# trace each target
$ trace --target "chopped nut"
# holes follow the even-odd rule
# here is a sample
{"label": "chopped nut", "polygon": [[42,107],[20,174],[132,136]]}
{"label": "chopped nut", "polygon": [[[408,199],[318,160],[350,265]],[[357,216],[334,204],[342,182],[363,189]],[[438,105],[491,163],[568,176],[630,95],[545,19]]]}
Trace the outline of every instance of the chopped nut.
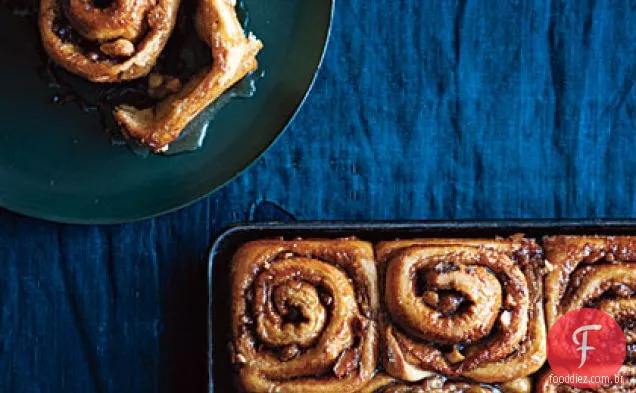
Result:
{"label": "chopped nut", "polygon": [[105,54],[109,56],[122,57],[129,57],[133,55],[135,51],[135,46],[131,41],[121,38],[115,41],[102,44],[100,47],[100,51]]}
{"label": "chopped nut", "polygon": [[452,351],[450,352],[445,354],[446,359],[451,363],[454,364],[462,362],[465,358],[465,357],[459,350],[456,346],[454,346]]}
{"label": "chopped nut", "polygon": [[173,78],[175,79],[171,79],[166,85],[166,88],[169,92],[173,93],[178,92],[181,88],[182,85],[180,80],[176,78]]}
{"label": "chopped nut", "polygon": [[516,380],[500,384],[500,388],[503,393],[528,392],[532,390],[532,381],[528,378],[521,378]]}
{"label": "chopped nut", "polygon": [[149,75],[148,83],[148,87],[151,89],[155,89],[160,87],[163,83],[163,75],[157,73],[153,73]]}
{"label": "chopped nut", "polygon": [[284,348],[281,352],[279,357],[281,361],[286,362],[290,360],[291,360],[299,355],[300,351],[297,345],[293,344]]}
{"label": "chopped nut", "polygon": [[439,303],[439,294],[433,291],[427,291],[423,293],[422,298],[424,302],[428,305],[432,307],[436,307]]}
{"label": "chopped nut", "polygon": [[158,73],[154,73],[149,76],[148,81],[148,92],[151,97],[162,99],[169,95],[177,92],[181,89],[182,85],[179,79],[169,75],[163,75]]}

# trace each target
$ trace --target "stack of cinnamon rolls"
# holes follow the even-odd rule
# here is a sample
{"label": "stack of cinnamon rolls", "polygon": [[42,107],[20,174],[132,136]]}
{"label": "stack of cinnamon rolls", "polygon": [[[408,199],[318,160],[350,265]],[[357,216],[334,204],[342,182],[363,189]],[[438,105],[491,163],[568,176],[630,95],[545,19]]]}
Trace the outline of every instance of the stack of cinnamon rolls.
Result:
{"label": "stack of cinnamon rolls", "polygon": [[[232,262],[232,325],[231,360],[237,371],[237,389],[247,392],[385,392],[547,393],[551,392],[576,393],[590,391],[623,393],[636,391],[636,237],[593,237],[559,236],[544,239],[543,245],[519,235],[503,239],[420,239],[387,241],[373,244],[355,239],[269,240],[251,242],[239,249]],[[627,344],[627,357],[620,373],[625,376],[623,384],[587,390],[548,383],[550,371],[546,358],[547,331],[562,314],[581,307],[597,308],[610,314],[624,328]]]}

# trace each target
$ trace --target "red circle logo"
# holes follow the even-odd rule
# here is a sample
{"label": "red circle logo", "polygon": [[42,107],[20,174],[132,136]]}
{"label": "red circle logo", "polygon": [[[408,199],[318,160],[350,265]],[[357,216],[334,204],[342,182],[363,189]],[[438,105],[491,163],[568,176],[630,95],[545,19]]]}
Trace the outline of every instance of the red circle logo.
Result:
{"label": "red circle logo", "polygon": [[553,379],[558,383],[563,383],[580,388],[591,388],[614,383],[616,375],[623,364],[626,356],[626,341],[623,331],[617,322],[610,315],[595,309],[583,308],[568,312],[557,320],[548,333],[547,354],[549,363],[553,371]]}

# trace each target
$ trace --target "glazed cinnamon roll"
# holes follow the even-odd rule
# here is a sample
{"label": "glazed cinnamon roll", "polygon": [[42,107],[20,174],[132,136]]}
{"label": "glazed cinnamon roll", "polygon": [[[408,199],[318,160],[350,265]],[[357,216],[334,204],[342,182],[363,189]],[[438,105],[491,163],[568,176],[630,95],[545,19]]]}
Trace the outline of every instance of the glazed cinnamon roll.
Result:
{"label": "glazed cinnamon roll", "polygon": [[547,381],[551,372],[546,372],[539,385],[538,392],[584,392],[588,391],[609,392],[636,392],[636,237],[593,237],[557,236],[544,239],[544,246],[548,273],[545,278],[546,322],[550,328],[559,317],[570,311],[581,308],[593,308],[601,310],[613,317],[624,330],[627,345],[625,366],[620,370],[623,377],[623,383],[591,389],[582,389],[551,384]]}
{"label": "glazed cinnamon roll", "polygon": [[383,373],[381,373],[375,376],[373,380],[357,393],[465,393],[530,393],[532,384],[529,378],[523,378],[510,382],[498,385],[489,385],[459,381],[449,380],[440,376],[431,377],[416,383],[408,383],[389,376]]}
{"label": "glazed cinnamon roll", "polygon": [[540,273],[542,262],[541,250],[533,240],[515,237],[508,239],[484,240],[450,239],[420,239],[379,243],[376,250],[383,287],[382,300],[386,309],[381,318],[381,331],[383,338],[383,366],[390,375],[408,381],[419,381],[439,374],[451,378],[459,378],[484,383],[508,382],[530,375],[540,368],[546,358],[546,338]]}
{"label": "glazed cinnamon roll", "polygon": [[39,27],[44,48],[53,60],[67,70],[94,82],[117,82],[134,79],[147,75],[154,66],[174,27],[180,0],[40,0]]}
{"label": "glazed cinnamon roll", "polygon": [[210,69],[200,71],[175,94],[169,96],[155,107],[142,109],[126,105],[118,106],[114,112],[114,117],[130,136],[142,144],[156,151],[161,151],[174,141],[178,139],[186,125],[197,115],[217,98],[258,66],[256,56],[262,47],[262,43],[252,35],[246,36],[235,11],[235,0],[200,0],[197,12],[197,28],[200,36],[212,50],[213,63]]}
{"label": "glazed cinnamon roll", "polygon": [[378,300],[377,279],[372,246],[367,243],[350,239],[337,240],[259,241],[246,244],[234,256],[231,275],[232,287],[233,363],[238,369],[241,388],[247,392],[333,392],[344,393],[357,391],[372,378],[378,357],[378,331],[377,324]]}

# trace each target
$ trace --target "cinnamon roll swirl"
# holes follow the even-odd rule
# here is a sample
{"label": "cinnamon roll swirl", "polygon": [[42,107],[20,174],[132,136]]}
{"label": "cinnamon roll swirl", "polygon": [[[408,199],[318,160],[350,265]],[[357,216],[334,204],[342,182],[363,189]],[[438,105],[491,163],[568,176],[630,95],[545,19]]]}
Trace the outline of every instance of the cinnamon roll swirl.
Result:
{"label": "cinnamon roll swirl", "polygon": [[232,267],[232,308],[233,340],[231,345],[233,362],[238,369],[241,388],[248,392],[355,392],[372,378],[378,357],[378,339],[377,314],[379,305],[376,270],[373,258],[373,250],[371,244],[351,239],[338,240],[258,241],[246,244],[235,254]]}
{"label": "cinnamon roll swirl", "polygon": [[375,376],[373,380],[357,393],[455,393],[530,393],[532,384],[529,378],[523,378],[510,382],[498,385],[489,385],[459,381],[449,380],[440,376],[431,377],[416,383],[410,383],[399,380],[382,373]]}
{"label": "cinnamon roll swirl", "polygon": [[147,75],[154,66],[174,27],[180,0],[40,0],[39,27],[44,48],[54,61],[70,72],[81,76],[93,82],[117,82],[134,79]]}
{"label": "cinnamon roll swirl", "polygon": [[484,240],[450,239],[424,239],[384,242],[377,246],[376,253],[383,286],[382,300],[386,309],[381,318],[381,332],[383,336],[383,366],[390,375],[408,381],[419,381],[439,374],[452,378],[462,378],[483,383],[495,383],[508,382],[530,375],[540,368],[546,358],[546,340],[540,271],[542,263],[541,250],[534,241],[519,237],[507,239]]}
{"label": "cinnamon roll swirl", "polygon": [[623,383],[591,389],[581,389],[567,386],[556,385],[548,383],[549,371],[542,377],[538,388],[538,392],[632,392],[636,391],[636,237],[599,237],[557,236],[544,239],[544,246],[548,273],[545,278],[545,292],[546,314],[548,328],[552,326],[559,317],[570,311],[581,308],[595,308],[607,313],[617,321],[624,331],[627,345],[625,363],[620,372],[623,377]]}
{"label": "cinnamon roll swirl", "polygon": [[143,145],[149,147],[155,151],[161,151],[174,141],[178,139],[186,125],[197,115],[222,94],[248,74],[258,67],[256,56],[262,47],[262,43],[252,35],[246,36],[237,16],[235,8],[236,0],[200,0],[197,12],[197,29],[200,36],[212,50],[213,63],[210,69],[200,71],[176,93],[167,97],[155,107],[142,109],[127,105],[118,106],[114,111],[114,117],[130,136]]}

